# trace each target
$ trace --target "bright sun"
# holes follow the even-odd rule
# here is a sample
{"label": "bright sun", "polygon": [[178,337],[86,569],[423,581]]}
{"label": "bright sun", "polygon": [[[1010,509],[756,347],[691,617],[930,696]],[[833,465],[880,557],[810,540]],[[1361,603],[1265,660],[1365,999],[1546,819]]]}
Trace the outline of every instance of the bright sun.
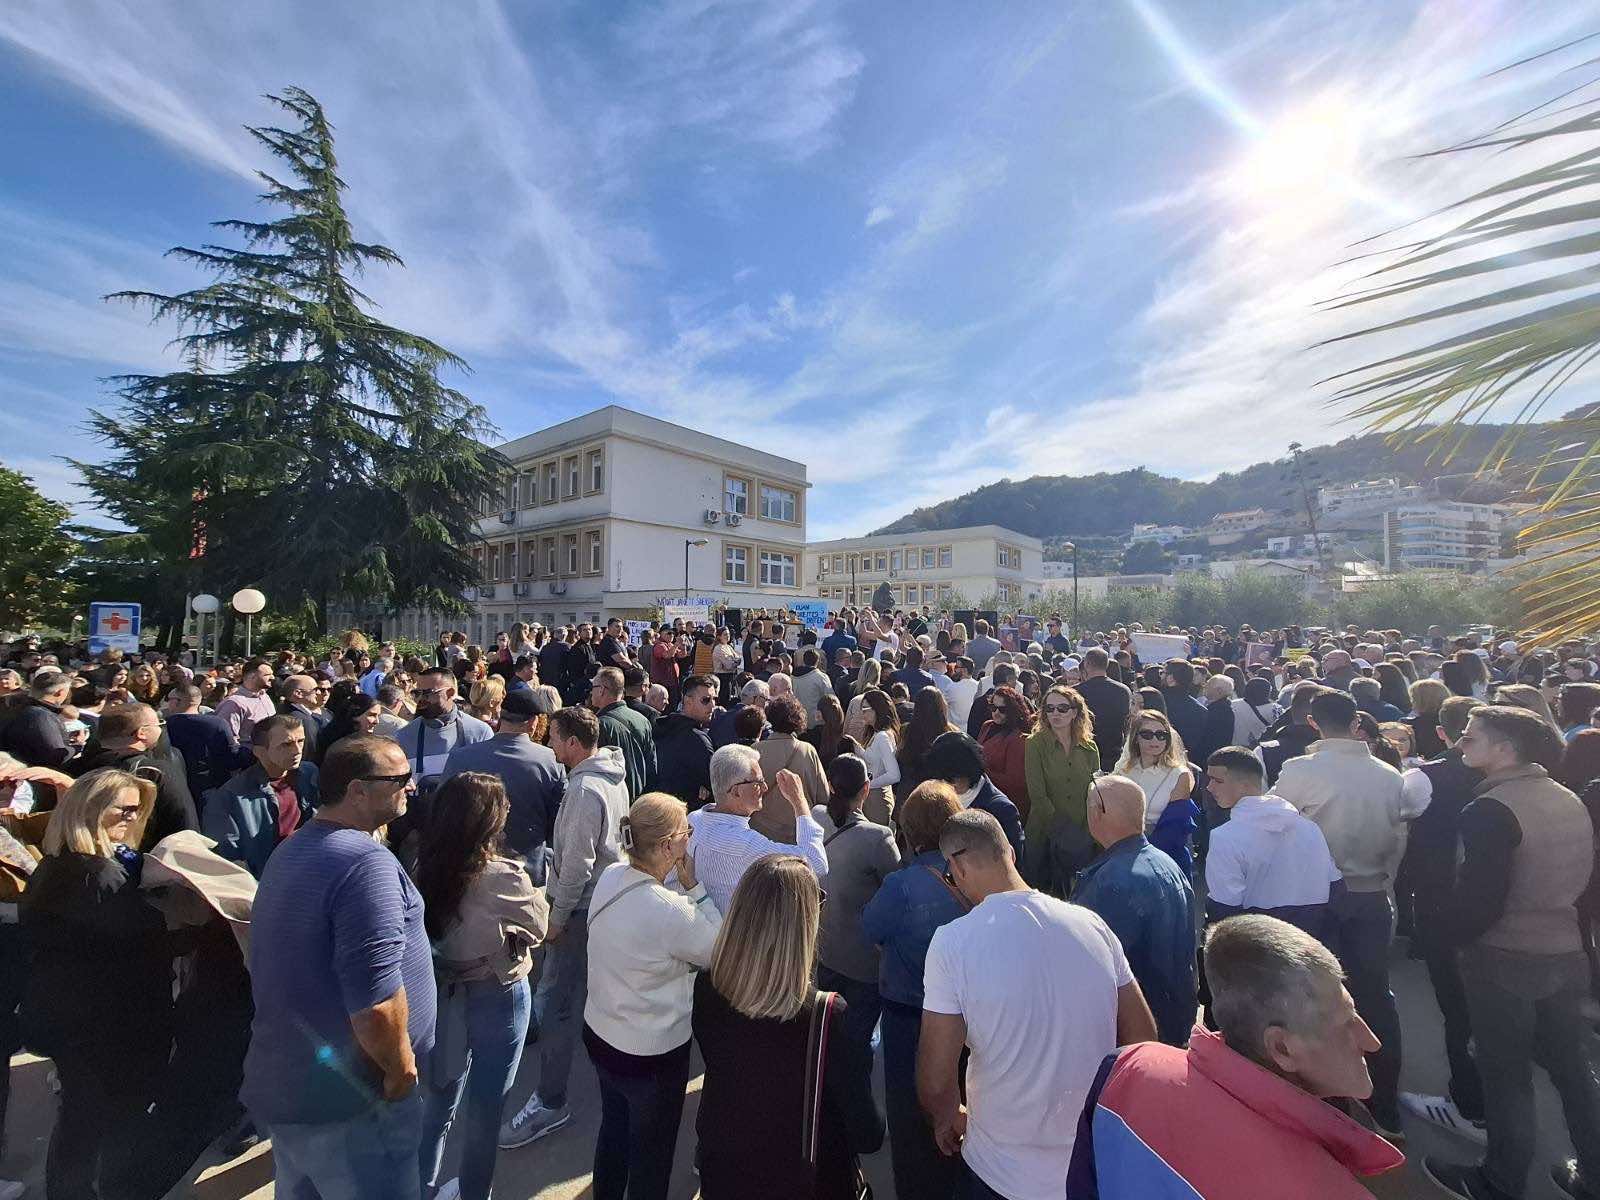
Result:
{"label": "bright sun", "polygon": [[1298,224],[1342,206],[1362,189],[1357,177],[1364,114],[1346,101],[1329,97],[1287,112],[1252,136],[1244,155],[1225,175],[1226,188],[1242,202]]}

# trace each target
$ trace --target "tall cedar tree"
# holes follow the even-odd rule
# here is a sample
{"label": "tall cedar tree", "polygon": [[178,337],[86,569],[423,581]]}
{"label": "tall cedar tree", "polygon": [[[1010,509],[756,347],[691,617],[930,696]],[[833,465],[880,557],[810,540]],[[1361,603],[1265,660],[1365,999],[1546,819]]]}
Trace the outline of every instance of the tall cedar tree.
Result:
{"label": "tall cedar tree", "polygon": [[263,201],[289,210],[279,220],[214,222],[244,241],[242,248],[211,245],[168,252],[216,274],[213,284],[176,295],[127,290],[107,298],[147,305],[155,318],[176,320],[186,369],[160,376],[119,376],[120,412],[91,414],[90,429],[117,451],[106,464],[84,468],[87,481],[108,509],[154,537],[187,583],[226,595],[249,584],[262,588],[278,611],[313,603],[325,615],[328,599],[340,594],[392,608],[417,605],[448,611],[460,608],[460,590],[478,581],[470,558],[479,498],[497,489],[508,464],[483,443],[494,434],[482,409],[438,379],[441,368],[467,369],[462,360],[431,341],[385,324],[371,315],[372,301],[351,282],[370,263],[403,266],[393,249],[355,240],[343,203],[331,127],[320,104],[302,89],[265,97],[299,120],[299,128],[247,127],[250,134],[287,166],[287,182],[262,171]]}

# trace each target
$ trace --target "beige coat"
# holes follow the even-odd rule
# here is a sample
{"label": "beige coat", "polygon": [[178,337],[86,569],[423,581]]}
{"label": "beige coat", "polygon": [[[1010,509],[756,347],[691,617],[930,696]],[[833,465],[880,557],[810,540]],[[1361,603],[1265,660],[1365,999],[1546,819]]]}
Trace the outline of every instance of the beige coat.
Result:
{"label": "beige coat", "polygon": [[542,943],[548,926],[549,908],[543,891],[534,886],[520,861],[496,856],[467,888],[454,920],[433,947],[440,980],[496,979],[505,985],[530,974],[533,949]]}
{"label": "beige coat", "polygon": [[825,774],[815,747],[791,734],[774,733],[756,743],[763,772],[769,786],[761,807],[750,818],[750,827],[772,840],[792,845],[797,843],[794,811],[776,788],[776,774],[785,768],[800,776],[805,792],[807,809],[826,804],[829,793]]}

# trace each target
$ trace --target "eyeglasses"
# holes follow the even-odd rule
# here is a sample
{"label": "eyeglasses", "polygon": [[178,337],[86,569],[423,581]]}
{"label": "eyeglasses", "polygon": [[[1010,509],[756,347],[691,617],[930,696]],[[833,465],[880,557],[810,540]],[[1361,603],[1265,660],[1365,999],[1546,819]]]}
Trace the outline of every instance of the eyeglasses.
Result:
{"label": "eyeglasses", "polygon": [[139,816],[142,806],[138,804],[131,805],[120,805],[112,806],[109,811],[118,815],[122,820],[131,821]]}
{"label": "eyeglasses", "polygon": [[768,783],[762,778],[757,780],[744,780],[731,786],[737,788],[747,786],[752,786],[756,788],[761,792],[765,792],[769,787]]}
{"label": "eyeglasses", "polygon": [[1170,741],[1170,736],[1167,732],[1159,730],[1138,730],[1137,737],[1142,740],[1163,741]]}
{"label": "eyeglasses", "polygon": [[423,689],[419,689],[416,694],[419,696],[439,696],[447,693],[451,690],[448,686]]}
{"label": "eyeglasses", "polygon": [[1074,705],[1059,705],[1045,704],[1044,711],[1049,714],[1076,714],[1081,711],[1079,707]]}

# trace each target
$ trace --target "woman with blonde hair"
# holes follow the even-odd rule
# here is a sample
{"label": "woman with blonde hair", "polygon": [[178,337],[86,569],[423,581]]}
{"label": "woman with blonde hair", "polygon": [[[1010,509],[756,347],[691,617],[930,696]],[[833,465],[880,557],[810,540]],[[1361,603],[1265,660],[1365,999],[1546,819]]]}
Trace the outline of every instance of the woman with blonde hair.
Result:
{"label": "woman with blonde hair", "polygon": [[163,915],[138,888],[143,858],[135,851],[155,803],[156,785],[121,770],[105,769],[86,773],[65,792],[52,813],[43,840],[43,858],[32,874],[20,906],[21,931],[33,953],[20,1004],[24,1044],[53,1059],[62,1089],[46,1165],[46,1194],[64,1197],[97,1196],[96,1179],[126,1180],[139,1170],[140,1148],[134,1135],[141,1116],[150,1108],[168,1062],[174,1031],[172,981],[173,944]]}
{"label": "woman with blonde hair", "polygon": [[1411,713],[1404,719],[1413,730],[1416,753],[1425,760],[1444,752],[1445,747],[1438,730],[1440,706],[1452,693],[1442,681],[1431,679],[1420,679],[1410,686]]}
{"label": "woman with blonde hair", "polygon": [[1087,829],[1087,797],[1092,780],[1100,767],[1099,752],[1094,739],[1093,718],[1081,694],[1064,684],[1055,684],[1043,694],[1038,727],[1027,737],[1024,755],[1029,809],[1024,873],[1031,884],[1055,895],[1066,896],[1076,875],[1094,857],[1095,847]]}
{"label": "woman with blonde hair", "polygon": [[1137,782],[1146,795],[1145,834],[1152,844],[1166,852],[1188,874],[1192,873],[1192,858],[1188,842],[1198,824],[1199,810],[1192,798],[1195,779],[1181,737],[1164,711],[1146,709],[1137,712],[1129,722],[1127,742],[1116,772]]}
{"label": "woman with blonde hair", "polygon": [[756,1195],[768,1200],[852,1200],[859,1195],[859,1154],[874,1152],[883,1143],[884,1125],[871,1094],[871,1063],[857,1061],[854,1041],[828,1033],[848,1010],[837,994],[816,992],[813,985],[821,901],[817,877],[800,857],[771,854],[748,867],[736,887],[713,952],[710,970],[696,979],[692,1028],[706,1065],[699,1111],[701,1195],[707,1200],[739,1200]]}
{"label": "woman with blonde hair", "polygon": [[160,685],[156,672],[149,664],[142,663],[135,666],[130,670],[127,685],[127,689],[131,697],[138,702],[152,706],[157,703]]}
{"label": "woman with blonde hair", "polygon": [[503,676],[493,675],[478,679],[472,683],[470,692],[469,711],[472,715],[494,727],[498,727],[501,704],[505,696],[505,681]]}
{"label": "woman with blonde hair", "polygon": [[[666,1200],[688,1076],[696,973],[710,966],[722,917],[695,875],[686,804],[668,793],[647,792],[634,802],[620,824],[625,861],[609,865],[596,883],[589,909],[588,991],[584,1011],[583,1041],[599,1078],[601,1121],[595,1151],[592,1190],[597,1200]],[[667,887],[666,879],[675,872],[678,888]]]}
{"label": "woman with blonde hair", "polygon": [[875,658],[867,658],[863,663],[854,686],[845,714],[845,733],[856,740],[858,744],[862,743],[864,732],[864,720],[862,716],[863,695],[867,692],[881,687],[882,662]]}

